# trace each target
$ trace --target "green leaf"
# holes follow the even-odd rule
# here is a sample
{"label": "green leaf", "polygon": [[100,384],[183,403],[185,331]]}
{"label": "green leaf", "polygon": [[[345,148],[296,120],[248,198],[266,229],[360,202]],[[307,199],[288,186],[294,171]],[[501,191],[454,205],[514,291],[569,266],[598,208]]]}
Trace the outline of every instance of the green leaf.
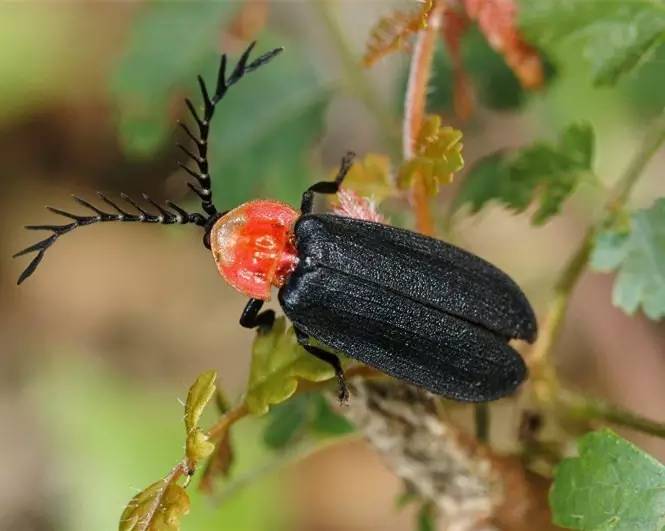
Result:
{"label": "green leaf", "polygon": [[434,511],[431,502],[426,502],[422,504],[417,516],[418,531],[435,531],[436,527]]}
{"label": "green leaf", "polygon": [[309,396],[301,395],[274,407],[269,411],[270,418],[263,435],[265,444],[272,449],[281,449],[297,438],[302,432],[308,420],[309,400]]}
{"label": "green leaf", "polygon": [[186,453],[190,466],[193,467],[199,461],[210,455],[214,449],[214,445],[210,443],[206,434],[202,432],[198,425],[203,410],[214,394],[216,390],[215,384],[216,376],[216,372],[211,370],[201,374],[190,388],[188,394],[185,406],[185,413],[184,418],[186,429]]}
{"label": "green leaf", "polygon": [[196,380],[189,389],[185,407],[185,417],[184,417],[186,429],[188,433],[198,427],[198,423],[202,414],[203,410],[214,394],[216,390],[215,382],[217,375],[213,369],[205,372],[198,376]]}
{"label": "green leaf", "polygon": [[665,466],[632,444],[608,430],[588,433],[578,441],[579,457],[564,459],[556,469],[553,486],[549,498],[555,523],[567,528],[594,531],[608,530],[619,531],[662,531],[665,527]]}
{"label": "green leaf", "polygon": [[[468,30],[461,40],[461,50],[464,69],[468,74],[472,82],[472,89],[479,103],[491,109],[508,110],[519,108],[524,102],[528,93],[521,85],[512,70],[507,66],[503,57],[493,50],[479,30],[474,26]],[[427,109],[431,112],[439,112],[449,115],[454,111],[454,69],[449,55],[444,45],[439,43],[435,52],[429,91],[427,101]]]}
{"label": "green leaf", "polygon": [[591,258],[591,266],[597,270],[606,272],[618,270],[613,291],[613,303],[631,315],[641,306],[645,314],[651,319],[661,319],[665,314],[665,197],[655,202],[651,208],[638,211],[631,216],[630,225],[626,228],[610,228],[602,232],[597,236]]}
{"label": "green leaf", "polygon": [[[474,24],[462,38],[461,45],[464,70],[469,74],[475,94],[480,104],[492,109],[508,111],[521,107],[532,92],[524,89],[512,70],[508,67],[503,57],[490,46],[485,37]],[[438,44],[435,54],[427,103],[429,111],[450,114],[453,110],[453,85],[454,73],[448,53],[443,45]],[[548,58],[541,53],[544,64],[546,86],[557,73]]]}
{"label": "green leaf", "polygon": [[323,437],[332,437],[345,435],[355,430],[352,424],[342,416],[333,411],[328,402],[321,393],[313,391],[296,396],[289,400],[272,408],[269,413],[269,421],[264,432],[264,441],[269,448],[280,449],[291,443],[306,432]]}
{"label": "green leaf", "polygon": [[320,393],[312,393],[309,395],[314,409],[314,415],[312,420],[311,427],[314,432],[322,435],[335,436],[339,436],[354,432],[355,428],[347,419],[333,410],[327,400]]}
{"label": "green leaf", "polygon": [[455,203],[455,210],[468,203],[471,207],[471,212],[476,213],[492,200],[498,201],[516,212],[522,212],[533,203],[539,204],[532,218],[532,223],[540,225],[559,212],[563,203],[574,191],[579,182],[591,172],[593,152],[593,132],[589,124],[572,124],[561,134],[556,144],[539,143],[532,146],[511,152],[501,152],[488,156],[477,163],[463,181]]}
{"label": "green leaf", "polygon": [[584,53],[591,64],[595,84],[613,84],[623,75],[631,71],[646,60],[655,47],[665,42],[665,3],[661,0],[632,0],[628,2],[594,2],[586,0],[522,0],[520,4],[521,26],[528,39],[543,46],[551,46],[565,39],[575,37],[581,41]]}
{"label": "green leaf", "polygon": [[111,93],[119,110],[118,121],[121,142],[127,153],[138,156],[149,156],[165,141],[171,128],[167,112],[170,98],[176,89],[192,85],[196,76],[217,46],[218,35],[225,21],[229,21],[239,4],[234,2],[150,2],[142,8],[132,27],[129,43],[111,79]]}
{"label": "green leaf", "polygon": [[318,382],[330,379],[335,375],[333,369],[327,364],[308,353],[297,342],[292,327],[286,328],[286,319],[282,317],[275,320],[274,326],[268,333],[257,333],[252,350],[252,360],[249,379],[245,401],[250,413],[260,415],[266,413],[271,405],[283,402],[295,393],[299,379]]}
{"label": "green leaf", "polygon": [[119,531],[179,531],[181,518],[189,512],[190,506],[189,498],[183,487],[168,479],[163,479],[152,484],[132,498],[123,512],[119,524]]}

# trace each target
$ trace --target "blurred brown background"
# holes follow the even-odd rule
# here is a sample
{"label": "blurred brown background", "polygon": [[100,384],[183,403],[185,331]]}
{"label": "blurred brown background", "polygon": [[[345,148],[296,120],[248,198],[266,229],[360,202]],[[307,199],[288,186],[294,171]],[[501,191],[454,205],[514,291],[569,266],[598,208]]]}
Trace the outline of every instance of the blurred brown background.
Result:
{"label": "blurred brown background", "polygon": [[[223,284],[195,229],[110,224],[77,231],[50,250],[36,275],[18,289],[14,283],[28,259],[8,257],[40,237],[22,230],[23,224],[47,222],[53,218],[41,206],[71,206],[71,192],[92,199],[94,190],[140,192],[182,201],[187,196],[182,172],[176,172],[175,118],[182,115],[179,99],[169,100],[161,119],[167,120],[165,137],[144,153],[132,148],[122,130],[121,101],[110,88],[149,7],[140,3],[81,2],[6,3],[0,5],[0,149],[2,165],[0,260],[0,409],[2,413],[0,509],[0,529],[13,531],[114,529],[125,502],[140,488],[164,474],[182,452],[181,399],[198,373],[214,367],[230,397],[242,392],[247,372],[252,334],[236,325],[245,300]],[[280,468],[220,501],[196,497],[183,529],[399,530],[413,527],[413,512],[393,508],[401,486],[366,444],[357,440],[317,453],[293,467]],[[371,25],[391,8],[389,2],[343,1],[322,6],[314,2],[232,3],[209,47],[237,52],[253,31],[268,31],[270,43],[286,41],[287,53],[298,53],[328,90],[318,129],[303,149],[307,180],[327,173],[344,151],[385,151],[384,132],[346,82],[341,53],[324,17],[333,15],[353,54],[359,57]],[[491,110],[479,105],[471,122],[456,125],[464,130],[466,164],[498,148],[519,145],[534,137],[550,137],[569,121],[585,118],[595,124],[598,137],[596,166],[606,185],[615,179],[634,150],[650,112],[665,102],[639,91],[640,80],[633,79],[613,90],[592,89],[583,61],[564,49],[571,60],[545,93],[529,97],[518,109]],[[562,374],[581,389],[612,399],[654,419],[665,420],[665,328],[640,317],[630,318],[611,306],[611,277],[587,273],[578,289],[557,354]],[[455,228],[456,241],[508,270],[524,287],[538,309],[543,309],[554,277],[600,206],[597,185],[587,184],[567,204],[565,215],[538,229],[530,228],[524,216],[512,216],[496,207],[475,218],[460,217]],[[407,58],[397,53],[366,74],[374,94],[397,120]],[[640,207],[665,194],[665,154],[661,152],[631,202]],[[266,459],[256,427],[249,423],[239,431],[238,442],[247,465]],[[664,443],[627,434],[656,456],[665,459]],[[218,182],[252,180],[238,161],[239,173],[218,175]],[[274,154],[257,150],[252,164],[275,165]],[[165,53],[177,38],[164,24]],[[248,28],[238,30],[239,11],[249,17]],[[258,188],[248,185],[233,197],[249,196]],[[280,188],[278,175],[275,194],[293,197],[292,190]],[[252,126],[252,108],[244,107],[245,120]],[[206,4],[181,5],[195,10]],[[270,68],[280,71],[280,58]],[[433,83],[433,93],[446,91]]]}

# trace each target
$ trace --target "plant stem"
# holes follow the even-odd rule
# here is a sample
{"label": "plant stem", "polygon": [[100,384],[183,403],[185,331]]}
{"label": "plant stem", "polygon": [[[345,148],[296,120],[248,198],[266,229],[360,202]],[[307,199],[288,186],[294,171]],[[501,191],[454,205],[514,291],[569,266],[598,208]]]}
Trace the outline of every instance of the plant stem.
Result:
{"label": "plant stem", "polygon": [[614,214],[617,210],[621,209],[627,200],[634,186],[643,173],[650,160],[661,147],[665,141],[665,108],[661,113],[654,121],[650,128],[640,149],[630,162],[622,177],[617,184],[611,194],[606,206],[609,213]]}
{"label": "plant stem", "polygon": [[640,148],[630,161],[626,169],[610,193],[604,209],[605,213],[599,222],[589,228],[584,238],[562,272],[554,287],[554,296],[549,306],[539,337],[531,351],[529,360],[533,374],[534,390],[536,397],[543,402],[551,401],[554,394],[558,392],[559,384],[550,358],[550,354],[560,332],[571,295],[576,284],[587,265],[597,231],[610,222],[623,207],[628,199],[632,190],[651,159],[665,141],[665,110],[652,124]]}
{"label": "plant stem", "polygon": [[540,334],[529,355],[529,361],[533,375],[534,389],[537,397],[543,401],[548,401],[558,388],[558,381],[549,356],[562,327],[570,298],[574,288],[585,268],[590,255],[595,230],[590,228],[577,249],[563,270],[554,287],[554,294],[547,311]]}
{"label": "plant stem", "polygon": [[474,405],[474,413],[475,435],[479,442],[487,444],[489,440],[489,424],[490,420],[489,411],[489,403],[479,403]]}
{"label": "plant stem", "polygon": [[379,126],[381,135],[390,152],[399,153],[399,133],[397,123],[392,113],[376,92],[363,71],[359,61],[353,53],[344,33],[332,8],[330,0],[319,0],[311,4],[319,13],[339,55],[348,86],[353,92],[365,105],[373,115]]}
{"label": "plant stem", "polygon": [[[213,442],[219,441],[222,437],[234,423],[248,415],[250,412],[245,402],[242,403],[229,410],[222,416],[217,421],[207,432],[208,438]],[[370,367],[363,365],[356,365],[346,370],[345,373],[347,379],[359,377],[366,379],[384,377],[384,374]],[[330,384],[331,380],[317,382],[313,382],[305,380],[299,380],[295,394],[304,393],[323,388]]]}
{"label": "plant stem", "polygon": [[208,430],[207,435],[212,442],[215,442],[220,439],[228,430],[230,426],[242,418],[248,415],[249,411],[247,406],[244,402],[231,409],[225,414]]}
{"label": "plant stem", "polygon": [[[443,10],[443,2],[432,9],[427,26],[418,32],[410,66],[404,105],[404,117],[402,135],[402,148],[404,161],[413,158],[417,139],[421,129],[426,109],[427,93],[435,47],[435,39],[438,33]],[[410,199],[416,216],[416,225],[419,232],[428,235],[434,235],[434,222],[422,177],[417,173],[413,180]]]}
{"label": "plant stem", "polygon": [[658,437],[665,438],[665,424],[651,420],[598,399],[589,398],[570,391],[563,390],[558,393],[556,401],[560,406],[564,407],[571,418],[578,418],[586,420],[603,420],[617,425],[622,426],[653,435]]}

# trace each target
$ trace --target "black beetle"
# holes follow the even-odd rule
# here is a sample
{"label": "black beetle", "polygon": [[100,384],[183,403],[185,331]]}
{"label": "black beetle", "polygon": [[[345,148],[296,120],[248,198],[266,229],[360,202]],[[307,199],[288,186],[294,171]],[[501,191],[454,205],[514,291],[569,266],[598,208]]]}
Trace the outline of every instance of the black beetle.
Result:
{"label": "black beetle", "polygon": [[189,99],[185,101],[198,127],[197,136],[184,124],[180,126],[195,143],[196,153],[179,146],[197,166],[197,171],[180,164],[199,184],[188,184],[201,200],[204,213],[190,213],[170,201],[163,207],[144,194],[143,198],[157,210],[150,213],[126,195],[120,196],[137,210],[132,214],[102,194],[98,196],[115,211],[109,213],[78,197],[73,198],[94,213],[87,217],[48,207],[50,211],[73,220],[65,225],[26,226],[32,230],[51,230],[52,235],[16,254],[38,253],[18,279],[19,284],[32,274],[47,250],[60,236],[81,226],[110,221],[170,224],[194,224],[204,228],[204,245],[211,250],[221,275],[234,287],[250,297],[239,323],[246,328],[270,329],[275,317],[273,310],[260,311],[273,286],[279,287],[279,302],[293,325],[299,343],[309,352],[333,366],[339,382],[341,401],[349,397],[338,356],[308,342],[310,338],[396,377],[443,396],[466,401],[489,401],[511,393],[523,380],[527,372],[523,360],[507,343],[512,338],[534,341],[537,329],[534,313],[521,289],[503,272],[482,259],[459,248],[419,234],[380,223],[327,214],[312,214],[314,193],[336,194],[352,163],[352,153],[344,157],[336,180],[316,183],[304,192],[299,212],[278,201],[252,201],[227,212],[218,212],[213,203],[207,156],[209,127],[216,106],[232,85],[279,54],[279,47],[248,63],[253,43],[243,54],[229,76],[226,72],[226,56],[222,56],[215,94],[210,97],[202,77],[198,78],[204,105],[202,118]]}

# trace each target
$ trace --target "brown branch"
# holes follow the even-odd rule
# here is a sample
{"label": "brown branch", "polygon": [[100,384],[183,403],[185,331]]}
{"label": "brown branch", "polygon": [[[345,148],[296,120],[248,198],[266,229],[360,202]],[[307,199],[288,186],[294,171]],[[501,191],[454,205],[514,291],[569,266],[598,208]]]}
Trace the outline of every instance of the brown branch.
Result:
{"label": "brown branch", "polygon": [[549,481],[527,472],[519,459],[498,455],[487,446],[479,443],[448,422],[443,422],[438,413],[434,397],[422,390],[397,381],[372,381],[356,380],[350,384],[354,399],[343,412],[363,433],[374,447],[383,455],[391,469],[406,482],[418,496],[435,504],[443,528],[459,531],[486,531],[498,529],[516,531],[538,530],[549,531],[556,528],[551,524],[546,494]]}
{"label": "brown branch", "polygon": [[229,410],[225,415],[224,415],[207,431],[207,435],[212,442],[215,442],[221,439],[233,424],[242,418],[248,415],[249,411],[247,406],[244,402]]}

